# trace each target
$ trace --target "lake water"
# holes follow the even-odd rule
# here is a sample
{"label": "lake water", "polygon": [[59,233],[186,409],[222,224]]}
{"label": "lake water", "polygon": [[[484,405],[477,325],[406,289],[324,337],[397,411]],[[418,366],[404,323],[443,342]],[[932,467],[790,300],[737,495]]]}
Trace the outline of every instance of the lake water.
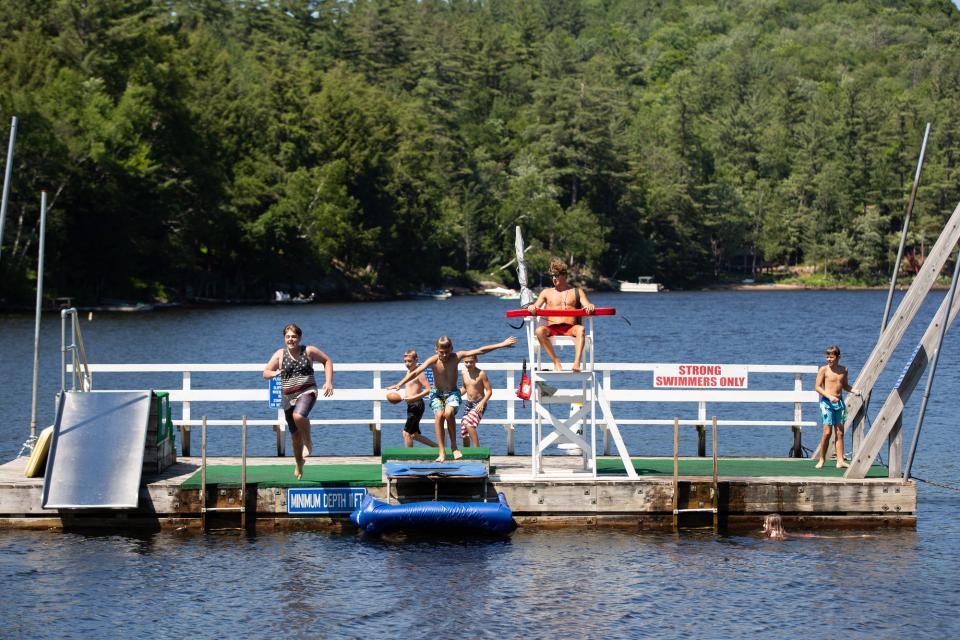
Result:
{"label": "lake water", "polygon": [[[0,530],[0,576],[6,588],[0,603],[0,637],[116,637],[221,637],[283,634],[298,637],[671,637],[726,638],[760,634],[764,637],[955,637],[959,631],[960,563],[956,554],[960,517],[960,493],[920,482],[917,530],[838,531],[774,542],[755,535],[669,534],[611,530],[518,531],[508,540],[367,539],[357,535],[310,532],[254,535],[180,533],[88,535]],[[415,347],[425,358],[439,333],[451,335],[455,348],[469,348],[517,335],[502,316],[509,304],[486,297],[458,297],[445,301],[402,301],[381,303],[175,310],[145,314],[98,314],[81,325],[91,363],[264,362],[280,344],[282,326],[292,320],[304,328],[305,342],[319,346],[337,362],[399,362],[404,348]],[[877,338],[884,292],[792,292],[697,292],[650,295],[594,294],[595,304],[616,307],[625,318],[597,319],[598,362],[706,362],[821,365],[825,346],[837,343],[854,379]],[[955,399],[960,393],[960,340],[948,332],[913,471],[920,478],[960,485],[960,466],[954,453]],[[0,314],[0,361],[8,373],[0,392],[0,459],[12,459],[29,432],[33,317]],[[42,322],[39,427],[50,424],[59,381],[60,317],[50,314]],[[789,429],[722,429],[721,455],[785,455],[790,445]],[[870,410],[875,415],[944,294],[931,295],[877,386]],[[366,428],[315,429],[319,453],[368,453],[371,446]],[[630,450],[666,454],[673,448],[670,428],[625,428]],[[223,428],[210,438],[213,450],[232,454],[239,449],[237,432]],[[270,455],[273,433],[262,429],[250,436],[253,453]],[[925,377],[906,410],[905,443],[911,438]],[[125,380],[121,387],[180,385],[178,377]],[[521,360],[524,350],[492,352],[480,362]],[[486,440],[496,454],[505,452],[502,430],[491,427]],[[231,382],[244,387],[261,385],[258,374],[238,374]],[[518,454],[529,453],[529,436],[519,429]],[[384,434],[384,446],[399,446],[399,431]],[[694,453],[696,439],[686,434],[683,454]],[[814,446],[817,429],[806,430],[803,444]],[[355,386],[349,375],[337,375],[338,385]],[[337,416],[338,406],[319,405],[327,415]],[[195,376],[195,388],[214,383]]]}

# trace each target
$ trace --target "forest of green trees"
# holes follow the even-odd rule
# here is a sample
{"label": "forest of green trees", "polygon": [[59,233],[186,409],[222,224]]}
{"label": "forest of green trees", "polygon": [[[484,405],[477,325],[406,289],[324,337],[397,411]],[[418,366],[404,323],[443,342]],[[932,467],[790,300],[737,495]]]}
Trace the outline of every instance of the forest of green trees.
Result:
{"label": "forest of green trees", "polygon": [[876,282],[889,278],[926,121],[933,127],[908,245],[915,265],[960,199],[960,13],[950,0],[5,0],[0,16],[0,150],[5,159],[10,117],[19,118],[12,186],[0,260],[0,303],[30,301],[35,283],[41,189],[49,192],[45,285],[50,294],[85,299],[180,300],[194,298],[265,299],[277,287],[335,297],[351,292],[391,292],[478,280],[512,258],[514,225],[524,228],[534,269],[560,254],[589,278],[652,275],[672,287],[687,287],[747,274],[764,265],[803,265]]}

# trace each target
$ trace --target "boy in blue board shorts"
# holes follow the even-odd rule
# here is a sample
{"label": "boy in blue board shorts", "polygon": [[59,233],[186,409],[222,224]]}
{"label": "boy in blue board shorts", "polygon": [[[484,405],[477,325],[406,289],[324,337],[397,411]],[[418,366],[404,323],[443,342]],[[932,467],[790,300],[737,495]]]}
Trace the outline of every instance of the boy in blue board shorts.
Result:
{"label": "boy in blue board shorts", "polygon": [[461,400],[458,382],[459,364],[465,357],[481,355],[497,349],[512,347],[518,340],[512,336],[499,343],[488,345],[475,349],[454,351],[452,341],[448,336],[442,336],[435,342],[436,354],[431,356],[419,366],[405,375],[399,383],[387,388],[396,390],[428,369],[432,369],[435,384],[432,386],[429,403],[434,412],[436,437],[439,450],[439,455],[435,462],[446,462],[444,426],[446,426],[451,442],[451,447],[454,459],[459,461],[463,456],[457,445],[455,426],[455,415],[459,407]]}
{"label": "boy in blue board shorts", "polygon": [[849,385],[847,368],[839,365],[840,349],[834,345],[826,349],[826,364],[818,370],[815,389],[820,395],[819,405],[822,417],[823,431],[821,439],[819,460],[816,465],[818,469],[823,467],[832,429],[836,431],[836,468],[849,467],[844,458],[843,437],[846,415],[846,407],[842,397],[842,392],[847,391],[859,396],[859,391]]}

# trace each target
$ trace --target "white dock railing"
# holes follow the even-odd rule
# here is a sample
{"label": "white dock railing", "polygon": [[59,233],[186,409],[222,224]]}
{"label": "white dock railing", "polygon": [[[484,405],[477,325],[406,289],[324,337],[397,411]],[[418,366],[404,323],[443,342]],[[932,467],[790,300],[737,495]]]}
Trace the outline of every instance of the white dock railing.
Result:
{"label": "white dock railing", "polygon": [[[793,455],[800,455],[800,432],[804,426],[817,426],[817,420],[803,420],[803,404],[815,405],[818,400],[817,392],[803,389],[803,375],[816,375],[817,367],[804,365],[742,365],[750,376],[751,389],[695,389],[617,388],[616,378],[635,378],[644,372],[652,372],[663,363],[597,363],[594,369],[601,373],[601,383],[606,397],[614,406],[614,416],[622,403],[673,403],[688,412],[695,405],[698,417],[679,420],[680,424],[698,427],[698,455],[705,455],[705,427],[709,422],[708,405],[740,403],[774,405],[765,415],[775,415],[779,410],[784,419],[751,419],[727,418],[718,420],[718,426],[759,427],[789,427],[793,432]],[[268,386],[261,376],[263,364],[89,364],[93,389],[121,390],[124,378],[136,373],[139,381],[144,374],[179,374],[181,386],[167,388],[159,384],[144,388],[169,392],[171,403],[181,406],[174,423],[180,431],[183,455],[190,455],[190,429],[202,423],[195,415],[196,403],[262,403],[264,418],[247,416],[247,425],[272,427],[276,435],[278,456],[285,455],[285,422],[282,411],[268,408]],[[382,410],[387,387],[399,380],[406,370],[401,363],[335,363],[335,393],[329,398],[319,397],[318,403],[364,402],[368,408],[349,418],[311,418],[311,425],[366,425],[371,432],[374,455],[379,455],[382,429],[386,425],[402,425],[406,420],[384,418]],[[481,367],[489,372],[493,389],[492,403],[505,403],[505,417],[494,417],[488,412],[484,424],[498,424],[504,428],[508,455],[515,455],[515,426],[530,424],[530,407],[522,408],[515,394],[521,367],[518,363],[483,362]],[[193,374],[250,374],[250,388],[194,388]],[[646,418],[616,418],[617,425],[673,425],[673,417],[680,413],[671,411],[668,415]],[[369,386],[342,387],[343,374],[365,374],[369,375]],[[207,426],[237,426],[241,424],[240,416],[208,417]],[[766,374],[781,374],[780,388],[758,388],[757,382]],[[604,428],[604,455],[609,455],[607,433]],[[789,386],[783,383],[784,374],[790,381]],[[72,372],[72,365],[66,364],[67,373]]]}

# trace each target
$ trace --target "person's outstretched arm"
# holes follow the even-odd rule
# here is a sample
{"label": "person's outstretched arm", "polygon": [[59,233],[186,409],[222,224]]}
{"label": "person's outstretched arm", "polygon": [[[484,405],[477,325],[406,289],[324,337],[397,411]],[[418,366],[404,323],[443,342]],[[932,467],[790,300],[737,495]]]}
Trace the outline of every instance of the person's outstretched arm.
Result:
{"label": "person's outstretched arm", "polygon": [[407,382],[415,378],[426,370],[428,366],[432,365],[438,358],[437,354],[428,358],[418,367],[412,371],[408,371],[406,375],[397,383],[386,388],[392,390],[399,390],[400,387]]}
{"label": "person's outstretched arm", "polygon": [[457,353],[460,359],[470,356],[478,356],[497,349],[512,347],[517,341],[516,336],[512,336],[499,343],[490,345],[486,345],[476,349],[466,351],[462,351]]}

